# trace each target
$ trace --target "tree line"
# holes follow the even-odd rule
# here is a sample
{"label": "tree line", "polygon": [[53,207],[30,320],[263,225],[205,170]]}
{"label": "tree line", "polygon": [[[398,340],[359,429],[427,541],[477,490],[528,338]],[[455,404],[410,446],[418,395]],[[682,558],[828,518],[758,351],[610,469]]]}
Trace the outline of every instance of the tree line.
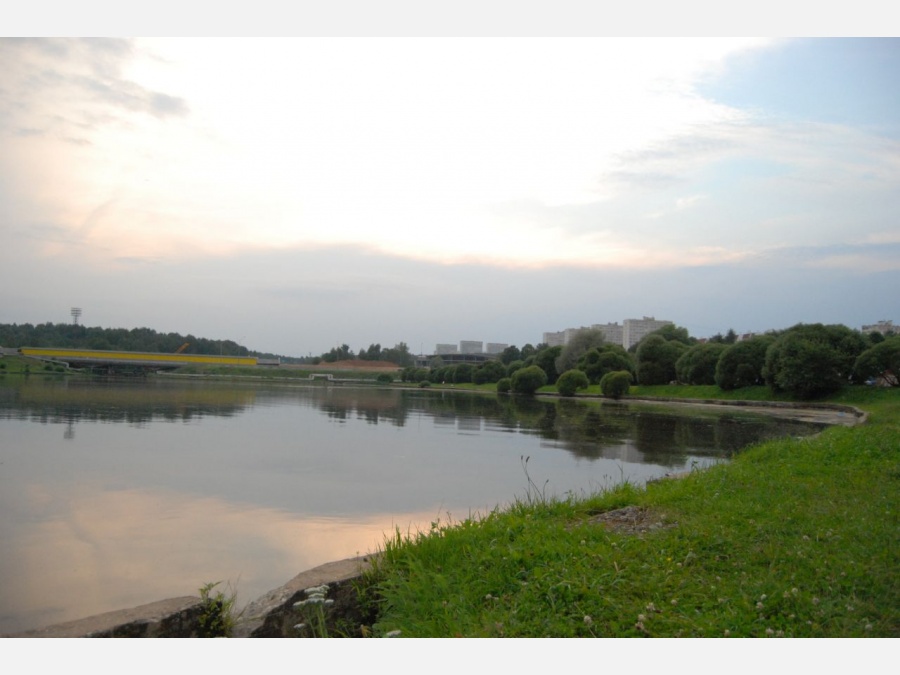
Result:
{"label": "tree line", "polygon": [[230,340],[216,340],[175,333],[161,333],[149,328],[136,328],[132,329],[92,327],[68,323],[44,323],[35,325],[25,324],[0,324],[0,345],[11,348],[30,347],[57,347],[62,348],[173,353],[182,348],[184,353],[212,355],[245,356],[252,355],[261,356]]}
{"label": "tree line", "polygon": [[812,399],[828,395],[851,383],[875,383],[897,387],[900,373],[900,335],[874,333],[864,334],[842,325],[798,324],[790,328],[738,341],[733,329],[704,341],[691,337],[685,328],[671,324],[649,334],[629,350],[606,341],[601,330],[587,329],[577,332],[566,346],[527,345],[521,349],[509,347],[496,359],[479,365],[469,364],[445,365],[436,356],[427,368],[406,367],[401,374],[403,381],[423,383],[496,383],[498,391],[532,393],[544,385],[555,385],[560,394],[573,395],[577,390],[600,384],[602,393],[617,397],[628,391],[629,384],[654,385],[676,383],[696,385],[716,385],[725,391],[766,384],[775,392],[784,392],[798,399]]}

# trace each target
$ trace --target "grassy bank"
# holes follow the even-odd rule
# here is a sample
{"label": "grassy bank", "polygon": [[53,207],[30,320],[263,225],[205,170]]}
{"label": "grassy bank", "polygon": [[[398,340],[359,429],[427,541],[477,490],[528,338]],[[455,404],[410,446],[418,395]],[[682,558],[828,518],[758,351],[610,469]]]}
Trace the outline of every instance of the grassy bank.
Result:
{"label": "grassy bank", "polygon": [[[475,520],[433,523],[429,532],[398,534],[386,542],[383,560],[367,582],[363,597],[376,608],[375,635],[399,630],[403,636],[769,636],[806,637],[900,636],[900,392],[855,388],[830,400],[860,406],[870,413],[869,423],[856,428],[832,428],[813,438],[770,442],[754,447],[730,463],[643,488],[626,485],[587,499],[547,500],[536,487],[543,481],[536,475],[515,505]],[[672,395],[664,391],[641,391],[641,395]]]}

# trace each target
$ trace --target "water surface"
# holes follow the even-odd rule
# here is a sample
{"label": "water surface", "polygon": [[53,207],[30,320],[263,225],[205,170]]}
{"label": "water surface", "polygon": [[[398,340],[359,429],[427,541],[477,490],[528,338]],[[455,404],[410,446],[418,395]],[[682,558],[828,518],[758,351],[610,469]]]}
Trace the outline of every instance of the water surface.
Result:
{"label": "water surface", "polygon": [[389,531],[427,529],[432,520],[456,520],[524,497],[528,485],[522,459],[532,480],[551,494],[587,494],[626,480],[637,482],[722,461],[749,444],[770,437],[811,434],[822,427],[728,410],[701,413],[644,405],[537,399],[441,391],[211,382],[167,377],[142,380],[102,380],[0,377],[0,634],[23,630],[180,595],[194,595],[203,583],[220,580],[236,589],[242,605],[315,565],[377,549]]}

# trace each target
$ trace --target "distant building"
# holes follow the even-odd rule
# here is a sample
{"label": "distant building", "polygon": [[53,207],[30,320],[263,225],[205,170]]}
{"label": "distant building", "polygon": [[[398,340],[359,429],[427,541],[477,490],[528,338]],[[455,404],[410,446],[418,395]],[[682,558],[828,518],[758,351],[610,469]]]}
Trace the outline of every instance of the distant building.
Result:
{"label": "distant building", "polygon": [[503,343],[487,343],[485,346],[485,353],[494,355],[496,354],[500,354],[510,345]]}
{"label": "distant building", "polygon": [[464,354],[480,354],[484,352],[483,347],[483,341],[460,341],[459,346],[459,353]]}
{"label": "distant building", "polygon": [[590,328],[602,331],[604,335],[605,340],[610,343],[620,345],[624,345],[624,327],[615,322],[616,323],[598,324],[593,324]]}
{"label": "distant building", "polygon": [[559,332],[547,332],[543,333],[542,342],[543,343],[550,347],[563,346],[566,344],[566,331],[561,331]]}
{"label": "distant building", "polygon": [[[657,320],[653,317],[646,316],[641,319],[626,319],[621,326],[619,323],[593,324],[590,329],[601,330],[607,342],[619,345],[627,349],[636,344],[646,335],[667,325],[671,325],[673,321],[663,320]],[[543,332],[543,342],[549,346],[566,346],[578,331],[589,329],[586,327],[570,328],[557,332]]]}
{"label": "distant building", "polygon": [[879,320],[879,323],[868,325],[862,325],[862,333],[869,333],[878,332],[882,334],[892,333],[896,334],[900,333],[900,326],[894,326],[893,321],[891,320]]}
{"label": "distant building", "polygon": [[437,344],[435,350],[435,355],[452,354],[458,354],[458,348],[456,344]]}

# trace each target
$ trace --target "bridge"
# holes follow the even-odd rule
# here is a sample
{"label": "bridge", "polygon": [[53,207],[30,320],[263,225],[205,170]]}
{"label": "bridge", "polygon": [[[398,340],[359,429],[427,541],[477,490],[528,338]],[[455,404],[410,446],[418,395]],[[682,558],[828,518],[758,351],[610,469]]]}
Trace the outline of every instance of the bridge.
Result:
{"label": "bridge", "polygon": [[254,357],[201,355],[197,354],[141,352],[102,350],[23,347],[17,350],[20,355],[47,361],[67,363],[70,367],[100,369],[115,371],[149,371],[173,369],[189,365],[257,366],[259,361]]}

